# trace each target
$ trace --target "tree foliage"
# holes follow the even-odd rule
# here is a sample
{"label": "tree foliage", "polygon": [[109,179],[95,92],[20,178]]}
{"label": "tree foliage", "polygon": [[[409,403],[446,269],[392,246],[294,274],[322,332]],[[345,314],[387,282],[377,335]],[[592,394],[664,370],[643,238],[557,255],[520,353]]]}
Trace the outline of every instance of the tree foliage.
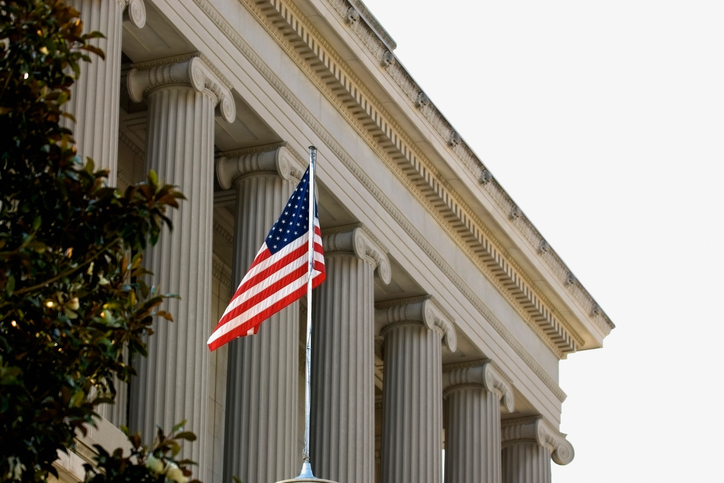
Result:
{"label": "tree foliage", "polygon": [[[144,283],[149,273],[143,269],[141,254],[148,244],[155,244],[164,225],[171,225],[165,210],[176,207],[182,195],[171,186],[160,184],[152,171],[146,181],[131,186],[123,192],[106,185],[107,171],[95,171],[93,161],[79,159],[70,130],[61,126],[64,105],[70,97],[70,87],[80,73],[81,61],[90,61],[88,54],[104,55],[88,41],[101,33],[84,33],[77,11],[56,0],[0,0],[0,480],[42,481],[55,472],[52,466],[60,451],[73,450],[77,434],[85,434],[99,404],[114,400],[114,377],[126,382],[134,372],[127,352],[145,354],[144,335],[152,333],[153,316],[172,317],[158,308],[166,296]],[[187,432],[166,437],[160,429],[154,446],[144,448],[138,436],[130,436],[134,454],[110,453],[99,447],[98,466],[102,471],[90,471],[87,478],[96,483],[104,481],[184,481],[190,471],[172,467],[179,440],[192,438]],[[162,460],[164,467],[145,464]]]}

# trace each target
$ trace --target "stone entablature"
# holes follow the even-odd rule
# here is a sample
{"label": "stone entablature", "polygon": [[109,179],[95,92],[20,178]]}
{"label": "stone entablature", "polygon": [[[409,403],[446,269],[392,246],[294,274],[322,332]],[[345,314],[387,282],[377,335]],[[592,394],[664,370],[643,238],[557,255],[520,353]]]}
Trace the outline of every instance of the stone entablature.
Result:
{"label": "stone entablature", "polygon": [[[584,340],[554,307],[494,237],[474,212],[450,186],[433,165],[421,152],[329,45],[292,3],[275,0],[264,4],[241,3],[250,11],[313,82],[350,122],[397,176],[421,201],[426,208],[479,268],[497,287],[521,316],[560,359],[584,345]],[[331,5],[344,15],[345,22],[359,35],[359,29],[370,28],[362,21],[347,22],[350,5],[344,0],[334,0]],[[453,147],[465,144],[452,129],[444,139],[456,139]],[[587,312],[595,319],[605,318],[604,312],[593,310],[593,302]],[[495,189],[505,193],[493,179],[484,185],[487,190]],[[204,0],[193,0],[212,16],[213,12]],[[493,326],[507,339],[503,325],[492,322]],[[565,285],[571,292],[581,289],[580,284]],[[526,218],[522,214],[510,223],[520,224]],[[549,258],[554,252],[549,249],[540,255]],[[385,48],[380,51],[380,60],[390,51]],[[412,102],[417,103],[420,93],[418,89]],[[561,276],[564,285],[569,271]],[[605,324],[601,331],[609,331],[611,327]],[[380,141],[380,134],[384,135],[386,141]],[[514,204],[506,209],[512,213]],[[480,170],[476,177],[481,176],[484,171]],[[342,13],[341,4],[347,5]],[[543,239],[535,243],[537,248]],[[235,35],[231,30],[226,35]]]}
{"label": "stone entablature", "polygon": [[[360,9],[360,21],[350,24],[350,29],[362,42],[369,51],[384,67],[388,67],[387,72],[412,103],[419,108],[424,117],[467,168],[482,185],[490,185],[485,188],[505,213],[518,209],[512,199],[498,183],[481,161],[427,96],[402,65],[394,62],[394,55],[391,51],[397,46],[387,49],[389,43],[385,32],[380,34],[375,27],[376,19],[367,16],[365,11],[353,0],[326,0],[330,7],[339,14],[348,16],[350,7]],[[593,321],[597,324],[606,336],[614,326],[608,317],[600,309],[596,310],[597,304],[580,283],[571,288],[575,297],[584,309],[590,309],[588,313]],[[539,246],[546,241],[532,223],[519,211],[522,216],[516,217],[514,224],[534,248]],[[570,271],[560,257],[552,250],[548,250],[548,254],[542,257],[553,271],[563,280]]]}
{"label": "stone entablature", "polygon": [[[500,321],[473,289],[458,275],[453,267],[438,253],[436,249],[408,219],[389,196],[381,192],[365,171],[346,151],[314,116],[310,110],[288,89],[284,83],[253,49],[206,0],[192,0],[216,26],[287,104],[325,145],[331,156],[336,157],[400,227],[417,245],[422,252],[449,280],[503,339],[513,351],[535,374],[560,402],[567,397],[557,383],[514,336],[504,323]],[[272,25],[267,16],[253,6],[240,2],[277,40],[279,44],[336,108],[347,117],[353,127],[362,126],[350,114],[341,101],[321,79],[307,61],[289,44],[281,31]],[[440,221],[443,217],[440,211],[433,211],[432,206],[397,165],[389,167],[420,201],[421,205]],[[369,129],[357,131],[382,159],[389,162],[391,158],[373,138]],[[561,355],[548,337],[540,337],[543,341],[548,343],[553,353]],[[512,296],[509,291],[503,291],[502,282],[497,282],[502,294],[508,294],[508,301]],[[535,323],[529,325],[540,334],[542,332]],[[471,257],[472,248],[468,248],[467,252]],[[489,279],[495,283],[496,279],[492,275]],[[512,307],[520,307],[516,302]],[[485,268],[481,262],[479,268]],[[443,228],[449,225],[441,224]]]}

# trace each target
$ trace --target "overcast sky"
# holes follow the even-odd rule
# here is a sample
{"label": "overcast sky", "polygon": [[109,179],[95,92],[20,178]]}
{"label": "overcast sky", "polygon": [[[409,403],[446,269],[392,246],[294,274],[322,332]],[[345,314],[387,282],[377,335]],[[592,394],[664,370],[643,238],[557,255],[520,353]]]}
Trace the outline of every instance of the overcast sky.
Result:
{"label": "overcast sky", "polygon": [[576,459],[565,468],[553,464],[553,483],[669,482],[720,481],[724,441],[722,354],[724,344],[722,227],[724,156],[724,0],[663,0],[484,0],[449,2],[419,0],[363,0],[398,44],[395,54],[617,326],[599,350],[578,353],[561,362],[561,386],[567,394],[561,428],[576,449]]}

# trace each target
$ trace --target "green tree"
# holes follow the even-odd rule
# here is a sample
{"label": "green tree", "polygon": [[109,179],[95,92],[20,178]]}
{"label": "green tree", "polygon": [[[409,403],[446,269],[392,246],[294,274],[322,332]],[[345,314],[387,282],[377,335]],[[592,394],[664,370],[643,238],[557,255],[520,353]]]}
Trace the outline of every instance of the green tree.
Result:
{"label": "green tree", "polygon": [[[93,160],[79,160],[71,131],[60,126],[63,105],[69,98],[71,85],[80,73],[80,61],[90,61],[89,53],[104,55],[88,43],[101,33],[83,33],[77,11],[56,0],[0,0],[0,480],[43,481],[56,472],[52,466],[58,451],[72,451],[78,434],[85,434],[99,404],[115,399],[114,377],[127,382],[134,372],[123,349],[145,355],[144,335],[151,334],[154,317],[172,318],[159,307],[166,296],[143,283],[149,274],[142,267],[141,254],[148,244],[155,244],[164,225],[171,225],[164,211],[176,207],[182,195],[171,186],[159,184],[155,174],[122,192],[106,185],[107,171],[95,171]],[[143,446],[138,435],[131,436],[132,456],[98,448],[97,471],[89,468],[87,479],[97,483],[105,481],[184,481],[190,474],[187,461],[174,461],[181,440],[195,438],[175,427],[169,437],[160,430],[152,447]]]}

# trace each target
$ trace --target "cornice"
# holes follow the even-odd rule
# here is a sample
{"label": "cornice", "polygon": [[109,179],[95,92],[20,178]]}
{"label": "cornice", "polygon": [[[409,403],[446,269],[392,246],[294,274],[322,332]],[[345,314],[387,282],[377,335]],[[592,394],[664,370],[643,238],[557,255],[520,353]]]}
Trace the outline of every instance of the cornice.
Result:
{"label": "cornice", "polygon": [[[243,38],[228,23],[207,0],[193,0],[196,4],[209,19],[227,38],[277,93],[339,160],[401,228],[418,246],[436,267],[441,271],[520,358],[555,396],[560,401],[565,400],[566,395],[557,384],[525,349],[505,326],[445,260],[387,196],[380,190],[364,171],[304,105],[254,51]],[[438,220],[443,218],[414,186],[413,182],[403,173],[399,166],[393,168],[391,158],[373,137],[368,129],[358,131],[383,161],[387,162],[393,172],[434,216],[436,211]],[[289,48],[295,55],[291,57],[306,74],[311,68],[293,49]],[[261,20],[267,18],[257,11],[254,6],[242,1],[242,5],[260,20],[261,25],[266,27],[266,23]],[[340,109],[341,102],[337,96],[329,93],[329,89],[325,87],[321,92]],[[340,111],[347,117],[353,127],[357,128],[359,123],[353,119],[346,108]],[[278,32],[276,28],[268,27],[269,33]],[[487,274],[490,269],[477,265]],[[286,44],[282,37],[280,45],[286,49]]]}
{"label": "cornice", "polygon": [[130,150],[131,150],[133,154],[141,160],[145,160],[145,152],[143,148],[139,146],[121,129],[119,129],[119,141]]}
{"label": "cornice", "polygon": [[[358,37],[368,50],[386,69],[388,74],[395,82],[403,93],[419,108],[421,113],[442,139],[446,140],[452,151],[473,176],[477,178],[503,211],[509,213],[517,209],[520,216],[514,217],[512,225],[536,248],[546,241],[530,220],[520,211],[511,198],[459,134],[430,100],[402,65],[391,61],[391,52],[385,51],[385,41],[377,35],[374,29],[364,23],[358,22],[348,27]],[[591,315],[591,319],[597,324],[604,334],[608,334],[615,326],[600,308],[597,312],[592,309],[598,306],[593,298],[582,285],[577,284],[568,288],[584,310]],[[565,280],[565,274],[571,273],[564,262],[553,250],[549,250],[547,256],[541,257],[551,269],[561,280]],[[338,14],[343,15],[349,4],[354,4],[354,0],[327,0],[330,5]]]}
{"label": "cornice", "polygon": [[213,228],[215,232],[219,234],[228,244],[233,246],[233,242],[234,238],[232,233],[227,230],[224,226],[215,219],[214,218],[213,224]]}
{"label": "cornice", "polygon": [[[270,0],[263,4],[248,5],[247,0],[242,2],[326,96],[349,121],[388,165],[393,173],[404,183],[479,268],[494,284],[527,323],[559,358],[576,350],[583,340],[553,307],[527,276],[512,260],[475,213],[461,198],[386,111],[325,40],[297,9],[293,3],[283,0]],[[429,108],[429,99],[419,90],[414,93],[414,104],[423,108]],[[345,0],[337,0],[332,2],[344,20],[349,7],[344,7]],[[362,22],[348,22],[349,28],[359,34]],[[447,135],[450,139],[459,137],[452,129]],[[295,33],[301,42],[291,42],[290,36]],[[411,176],[409,167],[416,169],[418,176]],[[316,54],[316,62],[310,61],[310,52]],[[386,136],[386,143],[380,142],[380,133]],[[408,85],[416,85],[410,76]],[[350,108],[350,102],[354,103],[355,109]],[[374,36],[365,37],[369,42]],[[340,86],[346,94],[340,94]]]}
{"label": "cornice", "polygon": [[[230,267],[223,262],[221,260],[218,256],[214,254],[212,260],[212,276],[217,279],[223,284],[227,286],[231,287],[232,275]],[[224,230],[220,226],[215,224],[213,228],[217,231]]]}

